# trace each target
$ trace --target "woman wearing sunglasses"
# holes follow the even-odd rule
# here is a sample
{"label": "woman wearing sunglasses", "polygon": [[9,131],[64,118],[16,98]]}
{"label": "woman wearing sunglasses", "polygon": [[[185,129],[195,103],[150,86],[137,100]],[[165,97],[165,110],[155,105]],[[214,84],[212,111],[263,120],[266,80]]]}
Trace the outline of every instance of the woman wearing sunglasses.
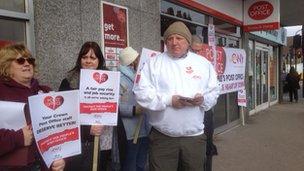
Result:
{"label": "woman wearing sunglasses", "polygon": [[[22,44],[12,44],[14,45],[9,45],[0,49],[0,101],[7,101],[27,103],[28,101],[28,97],[39,93],[45,93],[50,91],[49,87],[39,85],[38,81],[34,78],[35,66],[35,60],[27,48]],[[33,140],[33,133],[30,124],[30,118],[28,110],[25,110],[25,117],[28,125],[17,131],[3,128],[0,129],[0,170],[18,170],[27,171],[40,169],[43,170],[48,170],[45,165],[41,157],[39,156],[38,151]],[[65,161],[61,159],[52,163],[51,170],[58,171],[62,171],[65,165]],[[0,112],[1,116],[7,114],[0,111]]]}

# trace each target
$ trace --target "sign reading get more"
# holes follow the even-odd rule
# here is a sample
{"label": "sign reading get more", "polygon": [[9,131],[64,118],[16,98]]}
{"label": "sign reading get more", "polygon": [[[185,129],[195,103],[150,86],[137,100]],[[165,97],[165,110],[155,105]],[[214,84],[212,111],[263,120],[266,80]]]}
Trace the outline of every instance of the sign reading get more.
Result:
{"label": "sign reading get more", "polygon": [[245,1],[244,2],[244,31],[248,32],[255,31],[268,30],[272,30],[279,29],[280,23],[279,24],[280,18],[279,0],[262,0],[264,1],[258,0],[247,0]]}

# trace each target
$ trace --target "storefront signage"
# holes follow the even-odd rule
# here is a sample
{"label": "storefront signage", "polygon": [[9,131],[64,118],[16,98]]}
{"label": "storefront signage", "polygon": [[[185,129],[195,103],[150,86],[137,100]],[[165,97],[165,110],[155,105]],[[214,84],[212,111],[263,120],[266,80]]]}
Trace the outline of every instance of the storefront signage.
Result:
{"label": "storefront signage", "polygon": [[248,12],[249,17],[255,20],[262,20],[267,18],[270,17],[273,12],[274,9],[272,4],[266,1],[259,1],[254,3],[249,7]]}
{"label": "storefront signage", "polygon": [[101,15],[102,15],[101,19],[102,19],[101,27],[103,40],[102,39],[103,46],[103,50],[107,66],[110,68],[117,67],[119,61],[118,56],[121,50],[128,46],[128,9],[125,7],[102,1],[101,3],[102,9]]}
{"label": "storefront signage", "polygon": [[265,30],[271,30],[278,29],[280,26],[280,15],[279,0],[248,0],[244,1],[244,31],[247,32]]}
{"label": "storefront signage", "polygon": [[280,29],[276,30],[260,31],[255,31],[250,33],[260,37],[271,41],[279,44],[284,45],[286,46],[287,44],[287,30],[285,28],[281,27]]}

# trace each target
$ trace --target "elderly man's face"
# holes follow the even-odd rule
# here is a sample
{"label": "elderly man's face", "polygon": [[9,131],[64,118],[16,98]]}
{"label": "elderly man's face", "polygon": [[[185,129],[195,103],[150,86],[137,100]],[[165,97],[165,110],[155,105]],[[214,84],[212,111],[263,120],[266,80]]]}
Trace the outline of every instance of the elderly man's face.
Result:
{"label": "elderly man's face", "polygon": [[169,36],[166,41],[166,45],[169,53],[170,54],[174,57],[177,58],[184,56],[183,55],[187,53],[189,47],[189,43],[188,42],[183,36],[177,34],[173,34]]}

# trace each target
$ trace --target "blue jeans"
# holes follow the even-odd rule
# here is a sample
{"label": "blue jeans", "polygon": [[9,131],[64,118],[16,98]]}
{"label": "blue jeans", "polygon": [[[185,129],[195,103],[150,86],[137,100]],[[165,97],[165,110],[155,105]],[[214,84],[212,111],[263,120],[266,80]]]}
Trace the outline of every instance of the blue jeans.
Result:
{"label": "blue jeans", "polygon": [[138,138],[137,144],[133,144],[133,140],[129,140],[127,141],[126,152],[125,160],[123,163],[123,171],[143,171],[145,170],[146,160],[147,162],[148,147],[149,143],[148,142],[148,137],[141,137],[143,138]]}

